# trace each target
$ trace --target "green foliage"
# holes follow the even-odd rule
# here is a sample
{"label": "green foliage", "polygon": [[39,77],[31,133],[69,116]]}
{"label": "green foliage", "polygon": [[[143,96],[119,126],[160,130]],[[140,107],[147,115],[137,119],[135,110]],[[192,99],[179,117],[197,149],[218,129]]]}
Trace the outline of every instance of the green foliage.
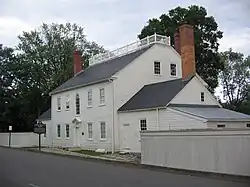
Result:
{"label": "green foliage", "polygon": [[49,92],[73,76],[73,51],[78,50],[82,52],[86,63],[83,65],[88,66],[88,60],[90,56],[98,53],[104,51],[104,49],[96,44],[97,43],[87,41],[83,32],[83,28],[75,24],[65,23],[67,24],[52,24],[50,25],[44,24],[39,28],[29,32],[22,32],[24,33],[17,38],[20,40],[14,53],[13,49],[0,47],[1,83],[1,89],[0,93],[1,103],[1,108],[0,129],[9,125],[13,125],[15,131],[21,129],[30,130],[36,119],[39,115],[50,107],[50,99]]}
{"label": "green foliage", "polygon": [[218,26],[213,16],[208,16],[205,8],[200,6],[193,5],[186,8],[178,7],[169,11],[167,14],[162,14],[158,19],[154,18],[149,20],[147,25],[143,28],[138,36],[141,39],[154,33],[171,36],[171,43],[174,44],[174,34],[176,30],[180,25],[184,23],[188,23],[194,26],[195,44],[196,59],[196,63],[197,73],[207,82],[209,86],[211,91],[218,86],[218,76],[219,72],[223,69],[223,65],[219,59],[218,48],[218,39],[222,39],[222,32],[218,30]]}
{"label": "green foliage", "polygon": [[224,104],[227,108],[238,111],[246,113],[250,113],[250,97],[249,93],[250,93],[250,57],[249,55],[246,59],[242,53],[234,52],[233,52],[231,48],[229,50],[222,53],[221,54],[221,60],[224,65],[225,69],[221,72],[220,76],[221,84],[223,88],[223,94],[224,98],[227,102]]}

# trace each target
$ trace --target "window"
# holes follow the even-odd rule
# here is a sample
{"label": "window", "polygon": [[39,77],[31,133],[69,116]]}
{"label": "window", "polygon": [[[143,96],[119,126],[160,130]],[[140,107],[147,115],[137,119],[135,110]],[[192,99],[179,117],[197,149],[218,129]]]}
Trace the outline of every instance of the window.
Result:
{"label": "window", "polygon": [[140,125],[141,131],[147,130],[147,124],[146,119],[141,119],[140,121]]}
{"label": "window", "polygon": [[154,63],[154,74],[160,75],[159,74],[161,73],[160,68],[160,62],[156,61]]}
{"label": "window", "polygon": [[80,113],[80,99],[79,94],[76,94],[76,101],[75,99],[76,105],[76,115],[79,115]]}
{"label": "window", "polygon": [[250,123],[248,123],[247,122],[246,127],[250,128]]}
{"label": "window", "polygon": [[60,125],[57,125],[57,137],[60,138],[61,136],[61,129]]}
{"label": "window", "polygon": [[218,123],[217,128],[225,128],[225,124],[219,124]]}
{"label": "window", "polygon": [[106,126],[105,122],[101,122],[100,126],[101,130],[101,139],[106,139]]}
{"label": "window", "polygon": [[60,111],[61,109],[61,97],[58,97],[57,100],[57,110]]}
{"label": "window", "polygon": [[92,90],[89,90],[88,93],[88,106],[91,106],[92,104]]}
{"label": "window", "polygon": [[65,104],[66,104],[66,110],[69,110],[70,109],[70,105],[69,100],[67,97]]}
{"label": "window", "polygon": [[69,138],[70,137],[69,130],[69,124],[66,124],[65,128],[66,134],[66,138]]}
{"label": "window", "polygon": [[171,76],[176,76],[176,64],[170,64],[170,70]]}
{"label": "window", "polygon": [[100,88],[100,104],[104,104],[105,102],[105,92],[104,88]]}
{"label": "window", "polygon": [[205,99],[204,92],[201,92],[200,96],[201,102],[204,102]]}
{"label": "window", "polygon": [[88,139],[92,139],[93,138],[93,134],[92,123],[88,123]]}

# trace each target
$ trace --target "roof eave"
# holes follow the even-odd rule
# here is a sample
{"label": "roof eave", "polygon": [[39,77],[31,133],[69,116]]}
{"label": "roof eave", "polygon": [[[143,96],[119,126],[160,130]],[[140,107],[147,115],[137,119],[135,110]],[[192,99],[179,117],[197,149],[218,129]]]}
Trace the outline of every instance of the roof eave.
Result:
{"label": "roof eave", "polygon": [[82,84],[75,86],[60,90],[56,91],[53,91],[49,93],[50,96],[55,94],[63,92],[68,91],[79,88],[92,85],[104,82],[108,82],[110,78],[106,78],[108,79],[104,79],[97,81],[91,82],[86,84]]}

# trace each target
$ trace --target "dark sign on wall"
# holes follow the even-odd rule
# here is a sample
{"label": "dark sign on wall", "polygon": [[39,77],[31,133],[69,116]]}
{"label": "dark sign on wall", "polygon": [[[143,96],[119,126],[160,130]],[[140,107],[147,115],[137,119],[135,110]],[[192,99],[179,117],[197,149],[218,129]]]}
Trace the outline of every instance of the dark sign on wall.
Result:
{"label": "dark sign on wall", "polygon": [[40,121],[39,121],[35,124],[34,125],[34,133],[41,134],[45,134],[46,132],[46,124],[45,124]]}

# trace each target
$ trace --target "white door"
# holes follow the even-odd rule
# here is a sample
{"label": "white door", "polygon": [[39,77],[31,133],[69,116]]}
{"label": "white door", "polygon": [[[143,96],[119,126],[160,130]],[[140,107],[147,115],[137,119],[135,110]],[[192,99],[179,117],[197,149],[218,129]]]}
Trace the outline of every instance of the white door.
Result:
{"label": "white door", "polygon": [[123,124],[123,149],[125,150],[129,150],[130,149],[129,140],[131,141],[130,138],[130,132],[131,134],[130,129],[130,125],[128,124]]}
{"label": "white door", "polygon": [[74,146],[76,147],[80,147],[80,139],[81,135],[80,134],[80,129],[77,125],[75,128],[75,132],[74,135],[75,133],[74,140]]}

